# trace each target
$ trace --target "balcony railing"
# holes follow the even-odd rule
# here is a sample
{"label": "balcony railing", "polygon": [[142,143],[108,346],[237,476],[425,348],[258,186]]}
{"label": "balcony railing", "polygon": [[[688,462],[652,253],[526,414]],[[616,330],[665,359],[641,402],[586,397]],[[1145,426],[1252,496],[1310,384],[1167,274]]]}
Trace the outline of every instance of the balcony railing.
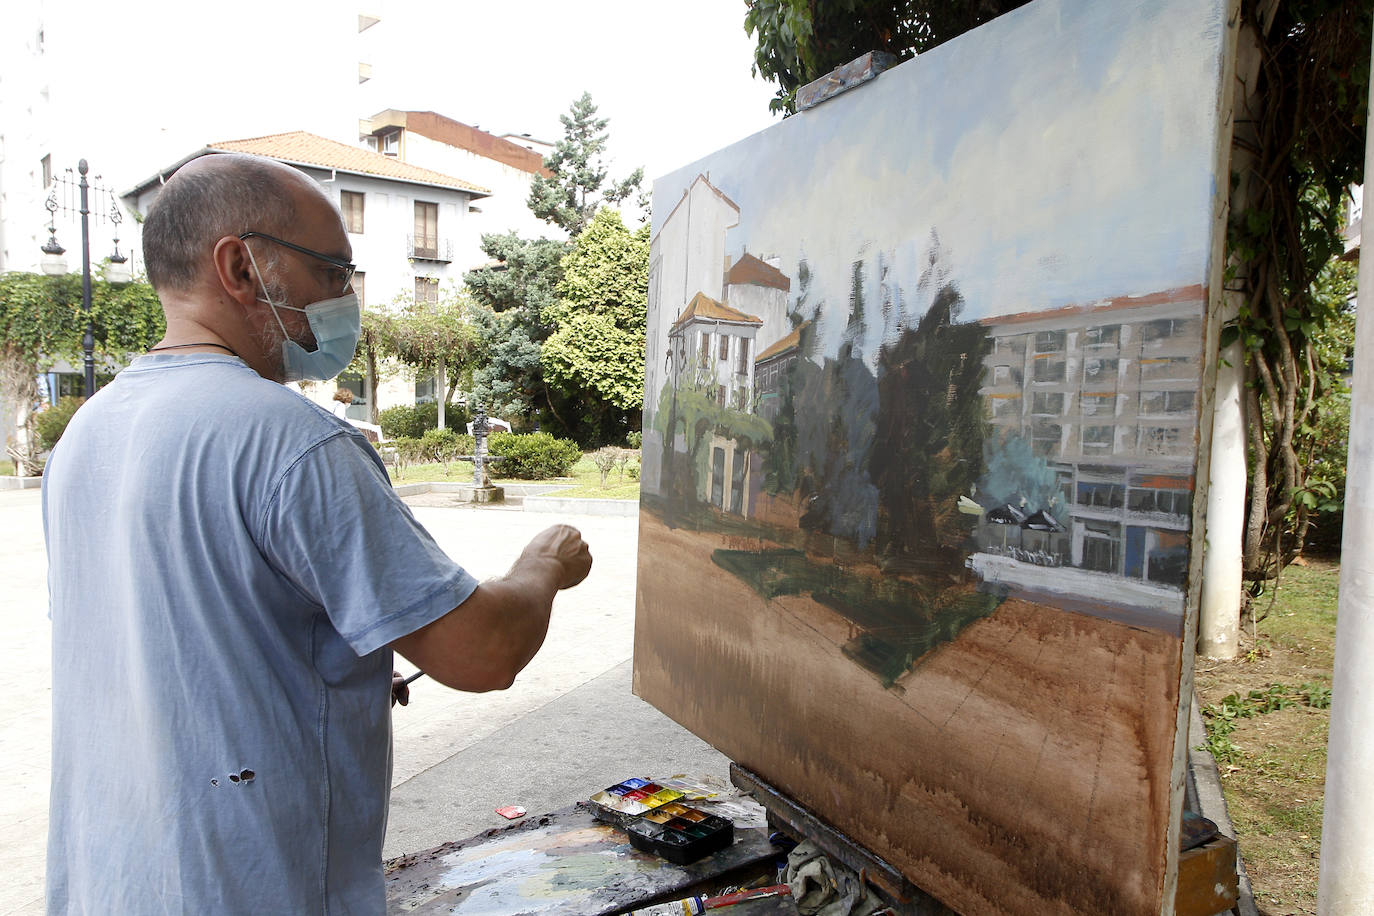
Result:
{"label": "balcony railing", "polygon": [[448,239],[420,238],[413,236],[407,236],[407,259],[442,263],[451,263],[454,258],[454,250],[452,241]]}

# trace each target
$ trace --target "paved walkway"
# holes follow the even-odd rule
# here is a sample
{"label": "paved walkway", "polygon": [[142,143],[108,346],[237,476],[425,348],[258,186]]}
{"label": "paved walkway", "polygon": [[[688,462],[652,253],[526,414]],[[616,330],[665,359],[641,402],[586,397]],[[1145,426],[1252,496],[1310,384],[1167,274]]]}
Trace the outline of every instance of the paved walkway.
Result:
{"label": "paved walkway", "polygon": [[[529,537],[558,520],[580,527],[594,554],[594,569],[584,584],[559,596],[546,645],[509,691],[477,695],[454,693],[422,677],[412,685],[412,703],[394,711],[393,804],[385,850],[387,856],[418,850],[506,823],[492,809],[516,803],[535,813],[559,808],[630,775],[671,775],[682,772],[724,778],[727,762],[722,756],[630,694],[637,519],[578,516],[560,518],[508,509],[415,507],[413,511],[445,550],[482,578],[502,574]],[[0,619],[5,635],[0,687],[0,806],[0,915],[41,913],[49,772],[50,644],[38,491],[0,491],[0,529],[7,540],[0,552],[0,580],[6,584]]]}

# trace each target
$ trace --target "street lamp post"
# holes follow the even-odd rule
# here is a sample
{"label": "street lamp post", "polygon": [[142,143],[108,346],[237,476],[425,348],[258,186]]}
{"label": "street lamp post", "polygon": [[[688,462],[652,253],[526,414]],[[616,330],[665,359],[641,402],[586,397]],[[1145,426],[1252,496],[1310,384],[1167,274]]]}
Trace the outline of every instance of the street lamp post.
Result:
{"label": "street lamp post", "polygon": [[[92,186],[87,179],[89,167],[86,159],[80,159],[78,166],[79,213],[82,239],[82,312],[86,322],[82,340],[85,396],[90,398],[95,392],[94,337],[90,251],[90,190]],[[66,273],[65,249],[57,242],[55,231],[55,215],[57,211],[71,212],[71,205],[58,202],[57,188],[60,183],[64,190],[64,198],[68,199],[72,180],[68,176],[55,182],[45,205],[50,214],[50,238],[41,249],[44,253],[42,264],[43,273],[56,276]],[[95,189],[102,194],[110,194],[112,202],[109,213],[105,216],[115,227],[115,246],[106,278],[113,282],[127,282],[130,278],[126,257],[118,251],[118,224],[123,220],[111,189],[96,184]]]}

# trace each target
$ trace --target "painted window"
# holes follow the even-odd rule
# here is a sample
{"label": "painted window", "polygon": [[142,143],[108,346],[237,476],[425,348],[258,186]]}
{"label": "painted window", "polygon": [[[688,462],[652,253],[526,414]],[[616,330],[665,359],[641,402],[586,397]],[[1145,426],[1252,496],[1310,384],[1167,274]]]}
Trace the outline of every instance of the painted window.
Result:
{"label": "painted window", "polygon": [[725,334],[721,334],[719,344],[719,359],[725,361],[729,359],[730,336]]}
{"label": "painted window", "polygon": [[1083,346],[1088,347],[1116,346],[1119,342],[1120,325],[1106,325],[1086,329],[1083,333]]}
{"label": "painted window", "polygon": [[1080,505],[1098,508],[1116,509],[1121,507],[1123,503],[1124,487],[1119,484],[1103,482],[1081,481],[1077,487],[1077,497],[1076,502]]}
{"label": "painted window", "polygon": [[1021,386],[1021,373],[1010,366],[1005,365],[991,366],[990,376],[988,384],[995,386]]}
{"label": "painted window", "polygon": [[1083,547],[1083,567],[1090,570],[1111,573],[1118,573],[1120,568],[1121,542],[1120,525],[1085,520]]}
{"label": "painted window", "polygon": [[345,191],[341,191],[341,199],[340,204],[346,230],[350,233],[360,234],[364,232],[364,203],[365,195],[360,192]]}
{"label": "painted window", "polygon": [[1128,506],[1131,511],[1158,513],[1180,516],[1187,516],[1191,514],[1191,492],[1186,490],[1164,490],[1132,488],[1129,495]]}
{"label": "painted window", "polygon": [[1035,353],[1053,353],[1062,352],[1065,348],[1065,331],[1042,331],[1035,334]]}
{"label": "painted window", "polygon": [[1143,381],[1174,380],[1191,380],[1195,378],[1196,374],[1192,368],[1193,360],[1187,357],[1161,357],[1141,359],[1141,377]]}
{"label": "painted window", "polygon": [[1061,443],[1062,435],[1062,429],[1060,425],[1042,420],[1038,420],[1032,424],[1031,431],[1032,448],[1035,453],[1042,456],[1057,454]]}
{"label": "painted window", "polygon": [[1080,396],[1079,401],[1081,414],[1085,417],[1112,417],[1115,412],[1116,395],[1100,394],[1085,394]]}
{"label": "painted window", "polygon": [[1109,425],[1085,426],[1082,435],[1082,448],[1085,453],[1108,453],[1112,451],[1114,445],[1115,427]]}
{"label": "painted window", "polygon": [[998,418],[1019,417],[1021,413],[1021,397],[1003,397],[990,399],[993,416]]}
{"label": "painted window", "polygon": [[1144,415],[1156,415],[1161,414],[1184,413],[1192,411],[1195,403],[1195,391],[1141,391],[1140,396],[1140,403],[1139,412]]}
{"label": "painted window", "polygon": [[1196,338],[1200,329],[1200,322],[1196,319],[1175,318],[1171,319],[1158,319],[1144,323],[1141,327],[1141,340],[1146,344],[1156,343],[1173,338]]}
{"label": "painted window", "polygon": [[1140,450],[1148,454],[1169,455],[1182,455],[1187,454],[1192,442],[1190,430],[1185,437],[1185,430],[1174,427],[1142,427],[1140,431]]}
{"label": "painted window", "polygon": [[1066,364],[1063,358],[1055,358],[1037,357],[1034,363],[1033,380],[1039,382],[1059,382],[1065,380],[1066,370]]}
{"label": "painted window", "polygon": [[750,341],[746,338],[741,338],[738,347],[737,372],[742,375],[748,375]]}
{"label": "painted window", "polygon": [[1033,415],[1063,416],[1065,398],[1063,393],[1055,392],[1037,392],[1033,394],[1031,411]]}
{"label": "painted window", "polygon": [[1083,375],[1085,383],[1090,383],[1096,385],[1114,386],[1117,378],[1119,361],[1115,358],[1088,358],[1083,361]]}

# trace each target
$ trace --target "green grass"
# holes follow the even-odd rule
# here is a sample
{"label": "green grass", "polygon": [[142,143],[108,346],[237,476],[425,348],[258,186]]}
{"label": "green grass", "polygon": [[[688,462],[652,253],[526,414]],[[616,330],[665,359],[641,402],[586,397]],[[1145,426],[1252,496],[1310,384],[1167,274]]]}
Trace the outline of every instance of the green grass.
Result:
{"label": "green grass", "polygon": [[15,476],[15,469],[14,462],[9,460],[0,460],[0,476]]}
{"label": "green grass", "polygon": [[[637,462],[632,458],[622,479],[619,468],[613,469],[607,476],[607,486],[602,488],[600,473],[588,456],[584,455],[572,469],[569,476],[538,481],[503,478],[492,478],[495,485],[536,484],[563,484],[571,488],[557,492],[560,497],[639,500],[639,480],[630,478],[629,467],[637,467]],[[452,481],[468,483],[472,480],[472,466],[470,462],[456,461],[450,465],[447,474],[443,464],[425,464],[408,466],[399,472],[391,472],[393,483],[406,483]]]}
{"label": "green grass", "polygon": [[1315,912],[1331,680],[1340,567],[1315,560],[1310,565],[1288,567],[1276,596],[1265,593],[1253,604],[1260,619],[1253,629],[1247,617],[1239,658],[1218,664],[1200,660],[1197,687],[1208,732],[1208,744],[1217,759],[1227,804],[1261,912],[1279,914]]}

